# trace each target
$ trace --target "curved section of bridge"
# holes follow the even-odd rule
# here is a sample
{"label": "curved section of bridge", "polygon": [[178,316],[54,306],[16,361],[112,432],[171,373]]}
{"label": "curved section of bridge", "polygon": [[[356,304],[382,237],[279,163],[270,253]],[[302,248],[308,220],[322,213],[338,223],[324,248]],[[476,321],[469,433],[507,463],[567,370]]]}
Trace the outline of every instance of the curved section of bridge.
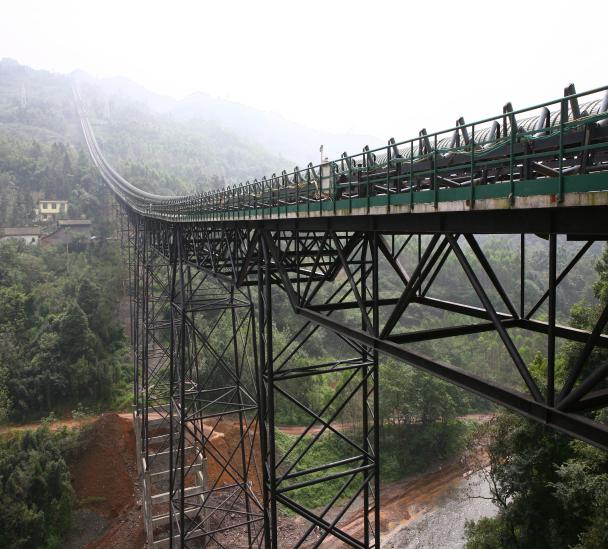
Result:
{"label": "curved section of bridge", "polygon": [[412,211],[430,206],[437,208],[449,203],[448,209],[468,209],[477,201],[493,200],[486,208],[505,208],[495,199],[508,198],[508,207],[531,207],[531,200],[517,204],[517,199],[538,196],[556,197],[561,202],[567,193],[604,190],[601,173],[606,171],[606,141],[608,137],[608,92],[602,88],[578,94],[572,85],[566,89],[567,97],[516,111],[508,103],[500,115],[467,125],[461,117],[455,127],[429,134],[423,128],[417,138],[398,143],[392,138],[385,147],[353,155],[343,154],[339,159],[277,175],[215,191],[188,196],[160,196],[138,189],[119,175],[104,158],[80,101],[78,102],[84,136],[94,162],[113,191],[135,210],[144,215],[178,222],[191,221],[258,219],[331,215],[347,215],[360,212],[401,213],[406,208]]}
{"label": "curved section of bridge", "polygon": [[[422,130],[416,138],[333,160],[212,192],[189,196],[160,196],[142,191],[121,177],[103,157],[80,95],[75,91],[85,141],[95,165],[122,207],[125,256],[129,262],[135,383],[134,396],[141,466],[147,492],[145,511],[149,546],[316,547],[332,541],[359,548],[380,547],[379,402],[378,366],[380,353],[416,367],[562,432],[608,450],[608,428],[597,413],[608,405],[606,352],[608,307],[603,303],[590,331],[558,323],[559,287],[591,249],[608,238],[608,86],[578,94],[570,85],[562,98],[519,111],[507,104],[498,116],[433,133]],[[456,338],[469,340],[491,332],[505,359],[481,372],[434,357],[428,342],[447,345]],[[497,273],[484,250],[483,234],[505,235],[519,247],[518,264],[509,277]],[[302,435],[291,441],[277,441],[276,410],[288,405],[310,420]],[[534,238],[536,251],[542,244],[548,277],[544,288],[533,291],[526,285],[527,244]],[[547,371],[533,373],[514,339],[527,333],[542,337]],[[275,337],[275,315],[287,307],[299,320],[299,328],[287,341]],[[340,447],[344,458],[310,466],[306,458],[321,441]],[[330,379],[334,394],[311,401],[299,388],[305,381]],[[572,342],[576,357],[557,382],[555,358],[562,342]],[[321,333],[335,343],[335,356],[315,359],[315,339]],[[324,508],[311,508],[303,494],[310,489],[326,495]],[[457,286],[446,281],[447,266],[460,272]],[[419,318],[433,319],[432,328],[420,329]],[[284,509],[301,518],[288,525]],[[562,247],[566,239],[580,242],[577,246]]]}

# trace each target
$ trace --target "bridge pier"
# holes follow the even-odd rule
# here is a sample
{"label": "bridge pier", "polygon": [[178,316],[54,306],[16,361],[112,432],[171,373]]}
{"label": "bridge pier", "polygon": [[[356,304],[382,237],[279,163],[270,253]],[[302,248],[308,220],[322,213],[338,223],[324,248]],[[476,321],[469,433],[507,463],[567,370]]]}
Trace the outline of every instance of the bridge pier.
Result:
{"label": "bridge pier", "polygon": [[[260,230],[257,241],[258,259],[257,263],[262,367],[262,391],[260,398],[267,435],[263,451],[266,455],[271,547],[277,547],[278,508],[303,516],[311,524],[301,532],[295,546],[310,543],[314,548],[331,538],[352,547],[379,547],[379,505],[378,354],[376,350],[353,339],[303,319],[298,330],[285,341],[274,341],[272,335],[273,293],[286,291],[292,305],[311,299],[344,268],[347,277],[339,285],[338,293],[355,294],[373,302],[378,294],[377,250],[370,241],[362,240],[356,245],[363,249],[353,270],[341,252],[330,258],[324,242],[315,235],[274,235]],[[276,409],[292,409],[303,425],[299,434],[277,447],[275,436],[279,430]],[[358,326],[377,334],[378,326],[377,304],[357,310]],[[309,455],[317,453],[318,447],[339,446],[346,458],[310,463]],[[315,351],[316,340],[322,335],[334,341],[332,357],[319,356]],[[324,399],[302,391],[308,385],[314,391],[315,383],[317,387],[334,385],[334,394]],[[306,504],[305,491],[312,489],[324,495],[323,504]],[[354,516],[361,517],[361,527],[354,532],[344,527]],[[329,268],[323,277],[310,277],[312,261],[319,268]],[[325,296],[330,301],[337,296],[335,289]],[[293,284],[303,293],[298,296],[290,290]],[[326,255],[324,259],[313,257],[320,250]],[[278,247],[288,245],[287,251]],[[282,306],[286,305],[283,295]]]}
{"label": "bridge pier", "polygon": [[144,484],[144,511],[149,547],[192,547],[225,545],[227,533],[245,541],[232,547],[254,547],[263,544],[264,515],[260,491],[262,483],[259,459],[255,367],[252,362],[255,330],[253,305],[249,289],[242,292],[200,269],[192,262],[185,244],[189,237],[179,228],[131,217],[128,241],[132,247],[130,254],[134,257],[131,281],[134,361],[136,393],[135,423],[138,429],[138,450]]}

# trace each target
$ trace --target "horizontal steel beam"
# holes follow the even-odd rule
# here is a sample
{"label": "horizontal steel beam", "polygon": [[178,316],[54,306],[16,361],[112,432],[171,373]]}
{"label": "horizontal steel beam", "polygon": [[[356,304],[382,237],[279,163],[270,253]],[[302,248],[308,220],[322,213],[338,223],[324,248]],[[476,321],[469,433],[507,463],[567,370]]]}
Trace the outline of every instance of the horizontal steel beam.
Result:
{"label": "horizontal steel beam", "polygon": [[386,355],[394,357],[420,369],[493,401],[525,416],[601,448],[608,449],[608,427],[578,414],[563,412],[542,402],[537,402],[530,396],[495,384],[447,363],[435,360],[400,346],[394,342],[381,339],[361,330],[347,326],[315,311],[296,306],[294,312],[314,322],[378,350]]}

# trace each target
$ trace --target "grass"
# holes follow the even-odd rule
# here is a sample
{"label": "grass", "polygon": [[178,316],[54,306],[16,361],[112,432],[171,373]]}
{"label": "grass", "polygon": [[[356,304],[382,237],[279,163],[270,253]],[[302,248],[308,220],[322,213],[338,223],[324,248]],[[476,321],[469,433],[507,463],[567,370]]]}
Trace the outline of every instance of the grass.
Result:
{"label": "grass", "polygon": [[[334,436],[325,434],[312,446],[291,472],[300,471],[341,460],[352,456],[356,450],[350,450],[348,446]],[[289,491],[285,495],[298,503],[310,509],[318,508],[328,504],[348,480],[350,476],[340,478]],[[275,442],[278,456],[283,456],[298,437],[294,435],[289,435],[276,430],[275,435]],[[322,478],[326,475],[347,470],[350,466],[334,467],[329,470],[309,473],[293,480],[291,484]],[[362,482],[363,474],[358,474],[356,479],[349,485],[338,500],[343,500],[353,495]],[[293,459],[300,454],[311,439],[311,437],[305,437],[290,455],[288,460],[291,465]],[[286,462],[278,474],[286,473],[288,467]],[[361,462],[354,462],[350,467],[356,466]],[[291,483],[286,481],[283,486]]]}
{"label": "grass", "polygon": [[79,507],[84,507],[98,503],[102,503],[108,500],[106,498],[102,496],[89,496],[84,498],[80,499],[78,503]]}

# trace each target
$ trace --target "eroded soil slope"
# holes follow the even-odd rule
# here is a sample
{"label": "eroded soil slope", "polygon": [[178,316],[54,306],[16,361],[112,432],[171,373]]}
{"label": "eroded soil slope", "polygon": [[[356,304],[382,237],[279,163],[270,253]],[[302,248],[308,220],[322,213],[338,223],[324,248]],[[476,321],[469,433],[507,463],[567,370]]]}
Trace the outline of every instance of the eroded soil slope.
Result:
{"label": "eroded soil slope", "polygon": [[80,451],[70,465],[73,485],[80,507],[75,513],[73,526],[65,545],[69,548],[84,547],[88,549],[103,549],[113,547],[140,549],[144,542],[144,537],[141,504],[135,458],[135,442],[131,419],[110,413],[102,415],[89,426],[84,437],[85,441]]}

